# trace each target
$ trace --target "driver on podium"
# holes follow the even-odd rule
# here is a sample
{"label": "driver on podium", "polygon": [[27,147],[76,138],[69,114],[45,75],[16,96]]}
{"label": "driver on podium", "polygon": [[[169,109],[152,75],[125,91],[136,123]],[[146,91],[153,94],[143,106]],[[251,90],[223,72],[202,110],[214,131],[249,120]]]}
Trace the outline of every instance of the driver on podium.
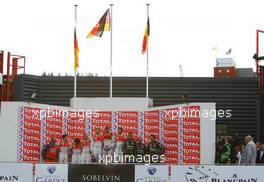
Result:
{"label": "driver on podium", "polygon": [[81,163],[87,164],[91,162],[91,142],[87,134],[85,133],[83,134],[84,138],[84,139],[82,143],[82,150],[81,159]]}
{"label": "driver on podium", "polygon": [[123,148],[125,138],[123,134],[123,130],[122,127],[118,127],[118,132],[116,136],[115,137],[115,155],[122,156],[123,154],[122,148]]}
{"label": "driver on podium", "polygon": [[92,148],[92,155],[94,158],[96,162],[101,162],[97,160],[99,160],[99,156],[102,155],[103,136],[102,135],[99,127],[96,127],[95,129],[95,133],[93,137]]}
{"label": "driver on podium", "polygon": [[68,157],[70,149],[70,145],[68,141],[68,137],[67,134],[63,134],[62,137],[62,141],[59,148],[59,163],[67,163],[68,161]]}
{"label": "driver on podium", "polygon": [[107,126],[106,125],[104,134],[103,139],[103,155],[112,155],[113,153],[113,147],[114,143],[112,137],[112,131],[111,133],[110,128],[111,127]]}

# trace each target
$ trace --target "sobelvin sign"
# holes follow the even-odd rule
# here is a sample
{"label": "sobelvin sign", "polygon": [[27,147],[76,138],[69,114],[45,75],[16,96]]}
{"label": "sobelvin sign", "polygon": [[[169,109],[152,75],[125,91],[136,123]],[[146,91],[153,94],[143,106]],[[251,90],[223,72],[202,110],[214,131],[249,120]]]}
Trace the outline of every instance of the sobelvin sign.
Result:
{"label": "sobelvin sign", "polygon": [[68,166],[68,180],[71,181],[93,182],[134,182],[135,172],[134,165],[92,165],[94,164],[86,165],[75,165],[73,164]]}

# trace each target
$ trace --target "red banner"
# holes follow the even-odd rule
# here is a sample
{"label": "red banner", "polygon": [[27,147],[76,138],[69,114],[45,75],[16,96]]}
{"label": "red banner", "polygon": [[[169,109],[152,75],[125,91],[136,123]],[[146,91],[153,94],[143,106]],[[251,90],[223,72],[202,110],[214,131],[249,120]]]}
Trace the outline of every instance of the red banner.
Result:
{"label": "red banner", "polygon": [[108,112],[98,111],[97,112],[93,112],[92,119],[92,136],[93,136],[95,132],[95,128],[100,128],[102,134],[104,131],[106,126],[110,127],[111,130],[112,124],[112,112]]}
{"label": "red banner", "polygon": [[166,163],[178,163],[178,117],[179,109],[177,108],[174,108],[170,109],[165,109],[163,112],[163,116],[164,132],[163,132],[165,151]]}
{"label": "red banner", "polygon": [[79,138],[81,140],[82,140],[84,135],[82,134],[86,133],[86,117],[85,112],[81,111],[70,111],[68,112],[67,123],[67,133],[69,141],[69,143],[74,143],[74,139]]}
{"label": "red banner", "polygon": [[38,108],[31,108],[25,107],[24,110],[24,131],[23,150],[23,161],[34,161],[36,162],[40,160],[40,156],[41,134],[41,126],[40,113],[40,109]]}
{"label": "red banner", "polygon": [[182,108],[183,112],[182,114],[183,122],[183,133],[182,137],[183,141],[183,163],[186,164],[199,164],[200,162],[200,107],[198,106],[187,106],[189,107],[184,107]]}
{"label": "red banner", "polygon": [[125,137],[127,137],[127,134],[130,132],[132,132],[135,139],[137,139],[138,133],[138,112],[128,111],[127,112],[123,111],[120,111],[117,113],[118,127],[122,127],[124,134]]}
{"label": "red banner", "polygon": [[158,141],[160,140],[160,112],[159,110],[155,110],[153,111],[145,111],[144,114],[144,143],[146,144],[150,142],[150,137],[151,135],[155,135]]}
{"label": "red banner", "polygon": [[57,109],[47,109],[46,112],[46,144],[49,143],[51,138],[54,137],[59,142],[61,142],[62,138],[62,133],[63,135],[62,128],[62,111]]}

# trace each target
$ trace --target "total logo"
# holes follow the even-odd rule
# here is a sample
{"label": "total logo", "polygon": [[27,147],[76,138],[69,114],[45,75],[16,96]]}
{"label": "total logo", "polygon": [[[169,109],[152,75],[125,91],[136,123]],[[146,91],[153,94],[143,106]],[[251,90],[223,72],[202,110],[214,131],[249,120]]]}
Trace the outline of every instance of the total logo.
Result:
{"label": "total logo", "polygon": [[23,156],[22,155],[18,155],[18,161],[22,161],[23,160]]}
{"label": "total logo", "polygon": [[20,107],[19,110],[19,112],[23,112],[24,108],[23,110],[23,107]]}
{"label": "total logo", "polygon": [[160,117],[163,117],[164,115],[164,111],[160,111]]}
{"label": "total logo", "polygon": [[20,140],[24,139],[23,138],[23,135],[19,135],[18,138]]}
{"label": "total logo", "polygon": [[18,147],[22,147],[23,145],[22,141],[21,143],[20,141],[18,144]]}
{"label": "total logo", "polygon": [[88,124],[91,123],[91,119],[87,119],[87,122]]}
{"label": "total logo", "polygon": [[22,148],[21,150],[20,148],[18,151],[18,154],[22,154],[23,152]]}
{"label": "total logo", "polygon": [[19,126],[23,126],[23,121],[19,121],[18,127]]}
{"label": "total logo", "polygon": [[117,119],[114,119],[112,120],[114,124],[117,123]]}
{"label": "total logo", "polygon": [[19,114],[19,119],[24,119],[22,118],[24,117],[22,113],[20,116]]}

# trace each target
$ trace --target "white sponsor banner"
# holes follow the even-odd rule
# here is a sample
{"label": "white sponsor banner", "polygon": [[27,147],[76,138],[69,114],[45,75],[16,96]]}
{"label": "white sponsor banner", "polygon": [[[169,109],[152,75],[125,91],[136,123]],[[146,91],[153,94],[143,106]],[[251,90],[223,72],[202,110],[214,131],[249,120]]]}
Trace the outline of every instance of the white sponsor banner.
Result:
{"label": "white sponsor banner", "polygon": [[35,167],[35,173],[34,182],[50,182],[48,181],[55,182],[67,182],[68,180],[68,165],[66,164],[36,164]]}
{"label": "white sponsor banner", "polygon": [[31,182],[33,179],[32,174],[33,170],[33,166],[32,164],[24,163],[1,163],[0,166],[0,182],[12,181],[19,182]]}
{"label": "white sponsor banner", "polygon": [[264,166],[220,166],[202,165],[199,165],[195,166],[172,166],[171,177],[171,182],[226,182],[264,182],[264,177],[263,173],[264,169]]}
{"label": "white sponsor banner", "polygon": [[166,165],[136,165],[135,168],[135,182],[168,182],[168,166]]}

